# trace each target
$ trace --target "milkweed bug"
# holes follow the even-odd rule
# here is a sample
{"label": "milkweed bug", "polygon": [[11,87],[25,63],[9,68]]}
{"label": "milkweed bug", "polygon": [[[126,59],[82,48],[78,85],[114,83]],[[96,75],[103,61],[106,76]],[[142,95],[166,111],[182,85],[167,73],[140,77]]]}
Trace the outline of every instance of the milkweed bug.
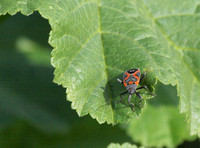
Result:
{"label": "milkweed bug", "polygon": [[145,87],[145,85],[138,88],[137,87],[142,80],[143,80],[147,73],[146,71],[141,77],[141,73],[139,69],[140,68],[133,68],[135,69],[131,69],[126,71],[125,72],[123,76],[123,81],[119,79],[116,80],[125,86],[123,87],[126,87],[127,91],[124,92],[120,94],[120,99],[119,103],[120,101],[121,103],[124,98],[122,96],[127,93],[129,93],[128,102],[128,103],[132,108],[133,112],[135,109],[135,105],[129,101],[131,101],[131,98],[134,93],[135,94],[140,98],[139,104],[142,109],[143,105],[142,107],[141,103],[143,99],[139,92],[137,92],[137,90],[146,89],[149,93],[150,95],[154,95],[155,97],[155,94],[151,93],[147,87],[146,85]]}

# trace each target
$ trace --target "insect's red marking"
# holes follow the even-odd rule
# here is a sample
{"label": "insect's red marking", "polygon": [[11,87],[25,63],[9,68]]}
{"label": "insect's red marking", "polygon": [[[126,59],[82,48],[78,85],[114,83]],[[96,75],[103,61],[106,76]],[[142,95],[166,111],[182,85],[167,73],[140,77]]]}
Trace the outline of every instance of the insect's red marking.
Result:
{"label": "insect's red marking", "polygon": [[124,83],[123,83],[126,88],[127,84],[125,81],[129,78],[130,75],[132,75],[138,80],[135,82],[131,81],[127,83],[130,85],[130,84],[134,84],[138,85],[140,80],[138,76],[136,74],[140,72],[139,70],[135,72],[132,74],[127,73],[129,72],[124,73],[128,76],[124,79]]}
{"label": "insect's red marking", "polygon": [[131,80],[129,83],[130,86],[130,84],[134,84],[133,80],[132,82]]}
{"label": "insect's red marking", "polygon": [[130,74],[128,72],[124,73],[128,76],[124,79],[124,83],[123,83],[126,88],[127,84],[125,81],[129,78]]}
{"label": "insect's red marking", "polygon": [[133,76],[138,80],[134,83],[137,85],[138,85],[140,80],[138,76],[136,74],[140,72],[139,70],[135,72],[134,71]]}

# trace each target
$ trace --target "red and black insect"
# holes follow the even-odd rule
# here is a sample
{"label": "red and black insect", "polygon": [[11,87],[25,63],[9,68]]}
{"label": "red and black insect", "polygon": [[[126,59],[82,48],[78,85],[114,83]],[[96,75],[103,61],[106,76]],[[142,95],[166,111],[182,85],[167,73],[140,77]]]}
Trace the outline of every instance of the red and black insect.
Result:
{"label": "red and black insect", "polygon": [[144,89],[146,89],[149,93],[151,95],[156,95],[152,93],[151,93],[147,87],[146,85],[145,87],[145,85],[138,88],[137,87],[139,84],[143,79],[146,75],[147,72],[145,72],[141,77],[141,73],[139,69],[140,68],[134,68],[136,69],[132,69],[125,71],[125,72],[123,76],[123,81],[119,79],[118,80],[117,78],[118,82],[122,83],[126,88],[128,90],[120,94],[120,101],[118,102],[122,102],[123,98],[122,95],[123,95],[127,93],[129,93],[128,102],[130,106],[131,106],[133,110],[135,110],[135,106],[134,104],[130,102],[132,95],[135,94],[140,98],[139,104],[142,109],[143,105],[142,107],[141,102],[143,99],[139,92],[137,92],[137,90]]}

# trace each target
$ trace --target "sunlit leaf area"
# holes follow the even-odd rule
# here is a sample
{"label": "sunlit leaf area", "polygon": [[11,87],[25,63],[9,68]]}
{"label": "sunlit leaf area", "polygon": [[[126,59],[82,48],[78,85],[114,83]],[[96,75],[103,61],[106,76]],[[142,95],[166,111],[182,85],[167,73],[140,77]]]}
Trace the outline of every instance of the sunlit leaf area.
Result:
{"label": "sunlit leaf area", "polygon": [[[186,147],[195,148],[200,147],[200,37],[200,0],[77,0],[0,0],[0,147],[5,148],[122,148],[149,148],[153,147],[182,148]],[[129,103],[128,99],[129,95],[124,95],[124,99],[120,102],[120,94],[126,91],[126,87],[118,82],[117,79],[124,80],[124,71],[139,67],[142,76],[146,74],[137,87],[146,86],[149,90],[142,89],[133,94]],[[140,95],[143,99],[140,105]]]}

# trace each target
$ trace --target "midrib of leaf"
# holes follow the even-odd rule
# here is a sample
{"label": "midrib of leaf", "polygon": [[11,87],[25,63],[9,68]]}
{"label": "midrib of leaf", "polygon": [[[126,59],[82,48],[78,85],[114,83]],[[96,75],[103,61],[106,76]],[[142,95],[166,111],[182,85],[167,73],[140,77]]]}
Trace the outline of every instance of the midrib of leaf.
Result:
{"label": "midrib of leaf", "polygon": [[[122,34],[110,32],[102,32],[105,34],[110,34],[125,38],[126,39],[132,41],[138,45],[139,47],[145,51],[145,53],[147,53],[150,58],[154,63],[156,66],[158,70],[159,68],[159,67],[152,56],[151,57],[151,53],[143,46],[138,42],[132,38],[124,35]],[[159,69],[159,73],[160,75],[160,71]]]}
{"label": "midrib of leaf", "polygon": [[[110,102],[109,107],[111,111],[112,117],[112,122],[116,122],[114,119],[114,111],[112,108],[112,97],[110,85],[108,79],[109,81],[107,69],[109,68],[107,65],[106,61],[106,57],[104,49],[104,44],[102,35],[107,33],[112,34],[117,36],[122,37],[128,40],[130,40],[136,44],[141,48],[143,49],[145,53],[147,53],[149,58],[154,64],[157,68],[156,68],[160,76],[161,76],[160,69],[160,67],[159,67],[149,51],[142,45],[137,41],[130,37],[126,36],[126,35],[113,32],[104,32],[103,33],[101,24],[102,24],[101,20],[101,16],[100,11],[101,7],[101,1],[99,0],[97,4],[98,4],[98,12],[99,26],[96,32],[87,39],[86,40],[81,47],[71,59],[68,65],[69,66],[72,62],[75,56],[76,57],[78,55],[84,46],[88,42],[92,39],[92,37],[98,33],[100,34],[102,53],[103,51],[103,55],[105,70],[106,80],[108,85],[107,89],[109,96],[108,98]],[[81,112],[79,112],[79,115],[84,115],[84,110],[85,106],[89,100],[91,96],[93,91],[96,87],[101,81],[102,78],[100,78],[95,84],[92,89],[89,90],[89,95],[86,100],[85,100],[83,105],[81,109]],[[122,12],[117,9],[113,8],[112,10],[114,10],[124,14],[126,16],[125,13]],[[75,10],[70,11],[73,12],[82,6],[83,5],[80,5],[76,7]],[[133,22],[134,21],[128,16],[125,18],[127,18]],[[88,110],[87,113],[90,113],[90,110]],[[155,54],[157,53],[153,53],[151,54]],[[134,22],[135,23],[137,24],[137,22]],[[147,36],[143,37],[146,38]],[[115,69],[117,68],[112,67]],[[102,6],[103,7],[105,7],[106,6]],[[161,56],[166,56],[164,55],[163,55]],[[69,100],[71,99],[69,98],[68,98]],[[100,121],[98,122],[103,122],[101,121]],[[111,9],[110,7],[109,9]],[[65,87],[67,87],[66,85]],[[71,101],[73,101],[72,99]],[[74,109],[76,109],[75,107]]]}
{"label": "midrib of leaf", "polygon": [[105,70],[107,82],[108,86],[107,84],[108,88],[109,96],[110,105],[112,114],[112,121],[114,121],[114,112],[112,108],[112,101],[111,90],[110,85],[108,79],[109,81],[108,77],[107,66],[106,61],[104,48],[102,35],[102,31],[101,18],[101,14],[100,16],[101,12],[100,14],[101,8],[101,0],[98,0],[98,13],[99,17],[98,15],[99,21],[99,28],[101,43],[103,52],[103,56],[104,60]]}
{"label": "midrib of leaf", "polygon": [[[193,86],[195,81],[197,81],[200,85],[200,80],[198,80],[196,75],[194,73],[189,67],[189,66],[181,57],[179,50],[182,50],[182,48],[179,48],[168,36],[163,29],[157,22],[156,20],[159,18],[159,19],[172,16],[185,16],[185,14],[184,14],[180,15],[168,15],[155,18],[154,17],[151,13],[146,5],[143,1],[143,0],[142,1],[143,5],[152,21],[155,25],[157,25],[160,30],[160,31],[166,39],[168,43],[171,46],[167,46],[169,47],[172,46],[175,50],[177,54],[180,58],[181,60],[187,68],[188,70],[188,72],[190,72],[194,79],[193,78],[193,82],[191,82],[193,88]],[[185,111],[188,119],[189,117],[188,121],[190,125],[190,128],[192,128],[191,125],[192,119],[191,121],[192,115],[192,108],[191,110],[192,105],[191,100],[192,102],[192,91],[190,91],[189,92],[190,97],[186,99],[189,99],[189,103],[191,103],[187,106],[188,108],[188,112],[190,113],[187,113],[187,110],[183,110],[184,113]],[[198,51],[200,51],[194,48],[192,48],[192,50]],[[186,15],[192,16],[196,16],[194,15],[186,14]],[[179,93],[180,97],[182,96]],[[177,85],[179,85],[178,83]],[[192,90],[192,88],[190,89]]]}
{"label": "midrib of leaf", "polygon": [[[89,92],[90,95],[89,95],[84,104],[82,108],[81,115],[83,111],[85,106],[90,98],[97,85],[106,77],[107,82],[108,86],[109,97],[110,105],[110,109],[112,113],[112,120],[114,123],[114,112],[112,108],[112,100],[110,85],[108,79],[109,81],[108,77],[107,66],[106,61],[104,48],[102,36],[103,32],[102,33],[101,18],[100,12],[101,6],[101,2],[102,1],[98,0],[98,3],[96,3],[98,6],[98,11],[99,25],[99,29],[88,38],[81,46],[81,47],[71,59],[68,65],[68,67],[73,60],[83,48],[95,35],[99,33],[101,41],[101,46],[103,53],[104,60],[105,72],[106,75],[101,77]],[[81,4],[74,9],[78,10],[78,9],[81,5]],[[84,3],[82,3],[82,5],[86,3],[85,1]],[[71,11],[74,12],[74,10]]]}
{"label": "midrib of leaf", "polygon": [[[115,35],[113,34],[117,35],[117,33],[114,31],[107,32],[103,32],[102,25],[101,17],[104,18],[99,14],[101,13],[100,9],[104,7],[110,9],[111,9],[123,14],[123,16],[132,22],[133,22],[138,25],[138,22],[133,20],[132,18],[122,11],[117,9],[118,8],[113,8],[105,6],[101,6],[101,2],[102,1],[98,0],[98,2],[87,0],[89,1],[82,1],[78,4],[73,9],[66,13],[68,15],[74,12],[86,4],[91,3],[97,4],[98,6],[98,12],[99,26],[96,32],[94,33],[90,33],[93,34],[88,36],[90,37],[82,42],[77,41],[79,42],[76,42],[82,44],[80,50],[77,50],[75,55],[73,56],[69,62],[68,66],[72,63],[73,59],[78,55],[86,43],[92,39],[92,37],[99,33],[101,41],[101,48],[98,49],[103,51],[102,52],[104,61],[102,59],[102,63],[104,63],[104,67],[102,69],[105,67],[105,74],[104,76],[98,78],[97,81],[96,86],[95,84],[93,89],[90,88],[89,92],[91,92],[90,95],[85,101],[82,107],[82,109],[83,109],[88,100],[91,96],[93,91],[101,81],[102,78],[102,81],[105,75],[106,78],[106,80],[108,85],[107,89],[109,95],[108,98],[110,102],[109,109],[110,110],[111,108],[112,114],[112,121],[116,120],[114,115],[117,115],[112,108],[112,97],[111,88],[112,84],[109,84],[109,78],[112,77],[107,74],[109,74],[109,70],[110,66],[106,64],[109,63],[106,58],[106,53],[104,50],[104,45],[103,34],[109,33]],[[152,21],[160,30],[160,31],[166,39],[169,45],[175,49],[175,51],[180,58],[183,64],[184,63],[187,67],[188,71],[192,72],[191,76],[195,76],[193,78],[192,86],[194,87],[196,81],[200,84],[199,80],[198,80],[193,71],[190,71],[189,65],[182,59],[180,54],[180,50],[184,49],[185,50],[189,50],[190,48],[179,47],[174,43],[172,42],[163,29],[159,25],[156,20],[163,17],[170,17],[171,15],[164,16],[156,18],[154,18],[150,11],[149,12],[147,5],[146,7],[144,1],[142,1],[143,4],[146,9],[147,12]],[[134,42],[148,54],[153,66],[155,62],[155,70],[158,71],[157,78],[159,77],[161,80],[162,76],[161,73],[163,68],[158,63],[157,65],[156,60],[156,59],[151,55],[156,54],[160,56],[167,57],[166,55],[162,55],[148,51],[148,49],[139,42],[140,39],[144,39],[149,37],[147,36],[142,36],[142,38],[139,37],[139,39],[138,38],[134,40],[134,38],[130,37],[125,34],[118,34],[118,36],[121,37],[125,38]],[[27,0],[24,0],[23,2],[25,6],[26,7],[22,9],[21,8],[17,10],[15,11],[19,11],[21,9],[22,12],[23,13],[23,10],[27,11],[23,14],[26,14],[30,13],[28,9],[30,4],[33,4]],[[41,13],[43,17],[50,20],[50,24],[54,27],[56,26],[52,21],[53,19],[46,14]],[[190,108],[190,117],[192,117],[192,112],[191,105],[187,106],[189,110]],[[189,99],[189,103],[192,104],[192,97],[191,97]],[[39,11],[43,8],[33,8]],[[59,36],[57,39],[54,38],[54,40],[61,40]],[[120,69],[118,68],[113,67],[111,68],[116,70]],[[189,95],[192,96],[194,92],[188,92],[191,94]],[[73,102],[74,100],[70,98],[67,99]],[[68,85],[63,84],[64,87],[68,87]],[[76,39],[70,35],[67,35],[74,39]],[[59,65],[55,66],[58,70]],[[77,105],[74,109],[78,109]],[[98,118],[97,116],[93,116],[94,118]],[[53,44],[53,41],[50,41],[51,44]],[[185,113],[188,110],[184,109]],[[156,37],[152,36],[150,37],[154,38]],[[91,111],[87,111],[88,114]],[[102,113],[106,115],[106,112]],[[105,123],[106,119],[103,119],[104,121]],[[147,27],[151,28],[152,27],[146,26]],[[198,50],[194,48],[193,50]],[[67,58],[65,57],[60,57],[63,58]],[[14,14],[13,12],[10,14]],[[184,14],[182,15],[186,15],[188,14]],[[120,70],[122,72],[124,70]],[[165,81],[163,80],[163,82],[167,82]],[[140,25],[142,26],[142,24],[139,24]],[[55,31],[54,29],[51,30]],[[68,69],[69,67],[65,68]],[[58,46],[55,47],[58,48]],[[65,33],[64,36],[66,35]]]}
{"label": "midrib of leaf", "polygon": [[[182,50],[193,51],[200,52],[198,49],[189,47],[183,47],[177,46],[173,41],[172,43],[171,39],[169,39],[172,46],[177,50]],[[167,35],[167,37],[168,37],[168,36]]]}
{"label": "midrib of leaf", "polygon": [[[161,75],[160,72],[159,67],[153,57],[152,57],[150,52],[142,45],[137,41],[132,38],[127,36],[123,34],[121,34],[114,32],[110,32],[102,31],[101,20],[101,15],[100,11],[101,7],[101,0],[98,0],[98,13],[99,17],[98,15],[99,21],[99,31],[101,39],[101,43],[103,52],[104,61],[106,77],[108,85],[108,92],[110,92],[109,94],[109,98],[111,106],[109,107],[111,107],[112,115],[112,121],[114,121],[114,112],[112,108],[112,101],[111,90],[110,85],[108,79],[109,81],[108,75],[107,68],[111,68],[110,67],[107,66],[106,61],[104,48],[104,44],[102,36],[104,34],[110,34],[125,38],[126,39],[131,41],[135,43],[148,54],[149,57],[153,62],[157,68],[159,73],[159,75]],[[130,16],[126,16],[125,13],[115,8],[108,7],[104,6],[102,6],[102,7],[116,11],[125,15],[127,19],[133,22],[131,18],[128,17]],[[114,69],[116,69],[115,67],[111,67]],[[89,96],[88,99],[90,98]],[[135,21],[134,23],[136,23]],[[121,69],[120,71],[122,71]]]}
{"label": "midrib of leaf", "polygon": [[[142,49],[146,52],[144,53],[147,53],[151,60],[155,65],[157,68],[159,74],[161,77],[160,68],[154,59],[149,51],[142,45],[138,42],[138,40],[132,38],[125,35],[126,34],[122,34],[115,32],[113,32],[103,31],[102,34],[110,34],[125,38],[126,39],[131,41],[135,43]],[[126,17],[127,19],[135,24],[139,24],[135,21],[134,21],[128,16],[123,12],[115,8],[110,7],[106,6],[101,6],[104,8],[105,8],[116,11],[124,15],[125,19]],[[144,36],[144,38],[148,38],[149,37],[154,37],[152,36]],[[156,54],[158,55],[157,53],[153,53],[151,54]],[[138,39],[140,40],[143,39],[143,38]],[[164,55],[159,55],[161,56],[166,56]]]}

